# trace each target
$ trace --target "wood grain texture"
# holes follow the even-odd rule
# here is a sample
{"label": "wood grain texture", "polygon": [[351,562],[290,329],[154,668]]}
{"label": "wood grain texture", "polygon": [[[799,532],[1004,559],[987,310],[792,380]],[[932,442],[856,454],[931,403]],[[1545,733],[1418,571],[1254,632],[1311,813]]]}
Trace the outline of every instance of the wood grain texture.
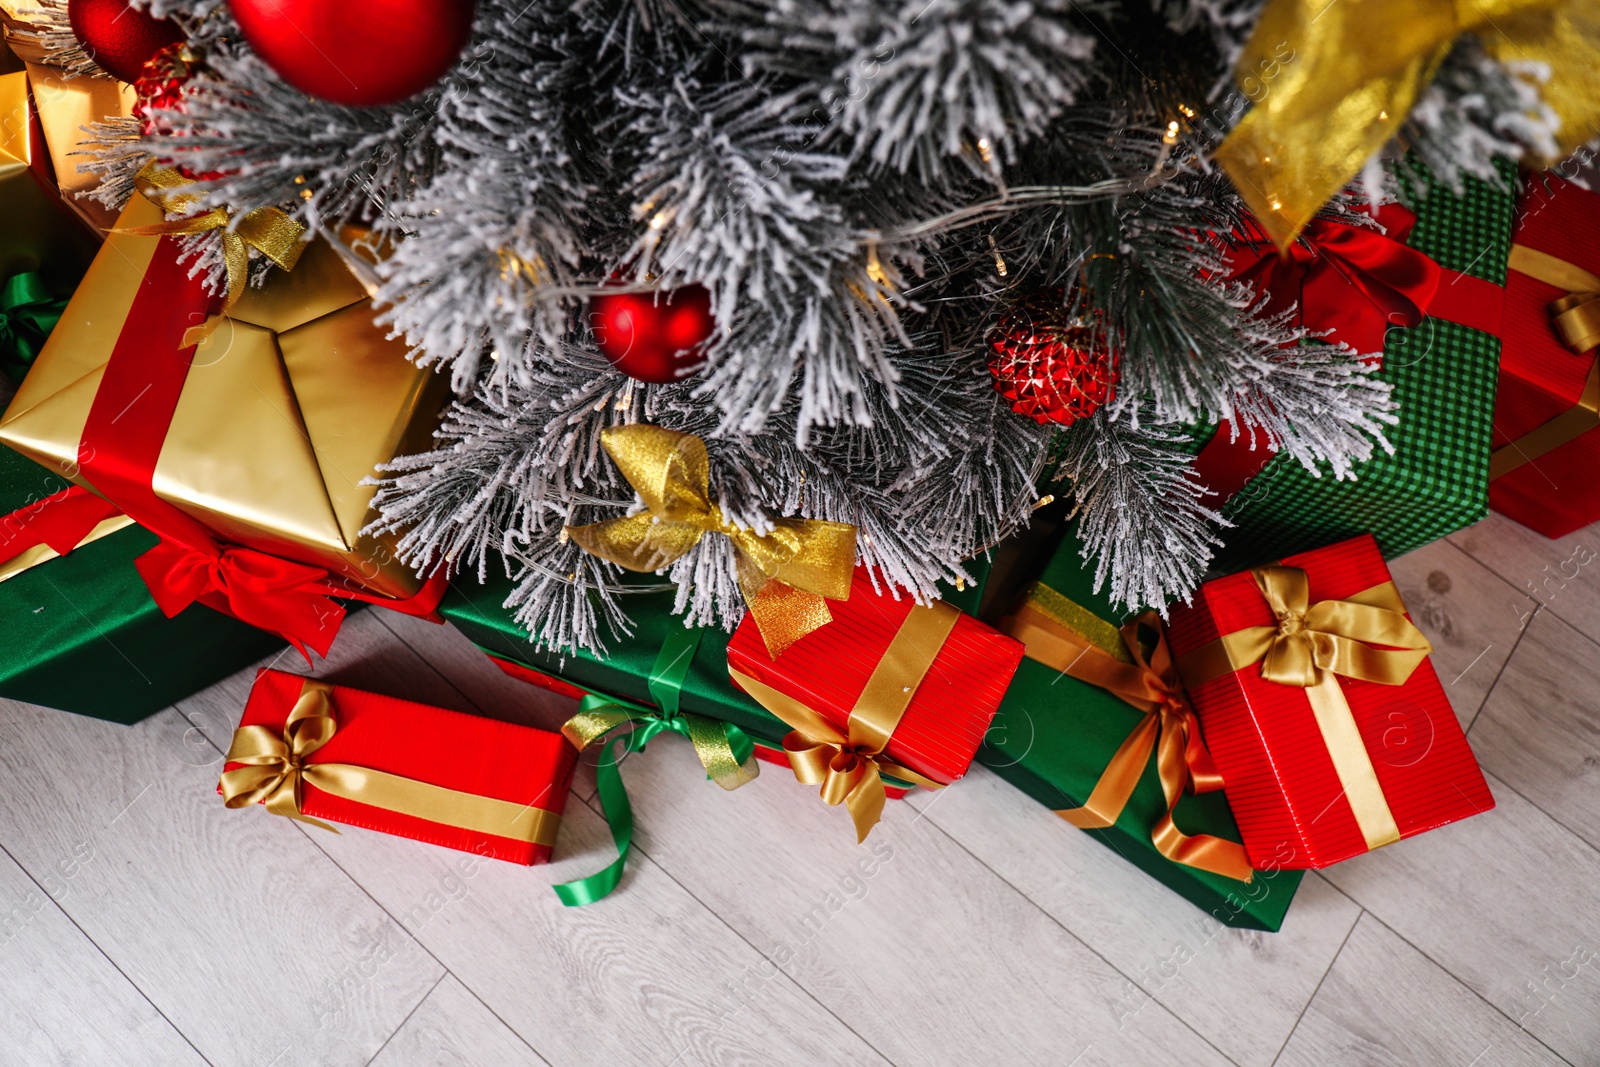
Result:
{"label": "wood grain texture", "polygon": [[1576,1063],[1600,1063],[1600,912],[1592,905],[1600,878],[1600,854],[1491,775],[1489,783],[1499,806],[1493,810],[1325,869],[1322,875],[1461,982],[1558,1053]]}
{"label": "wood grain texture", "polygon": [[1548,612],[1542,612],[1532,621],[1524,645],[1501,679],[1469,736],[1483,766],[1595,847],[1600,847],[1600,646]]}
{"label": "wood grain texture", "polygon": [[1433,646],[1432,661],[1463,728],[1471,724],[1515,646],[1537,603],[1451,543],[1439,541],[1391,561],[1390,569],[1410,614]]}
{"label": "wood grain texture", "polygon": [[372,1060],[370,1067],[532,1067],[545,1062],[452,976],[447,974]]}
{"label": "wood grain texture", "polygon": [[1276,1067],[1394,1067],[1554,1067],[1562,1061],[1368,914],[1362,916],[1279,1059]]}
{"label": "wood grain texture", "polygon": [[171,709],[130,728],[6,702],[0,720],[0,832],[9,855],[51,891],[62,909],[211,1063],[219,1067],[364,1064],[443,972],[409,937],[309,843],[294,823],[259,811],[228,811],[215,793],[217,768],[183,740],[191,727]]}
{"label": "wood grain texture", "polygon": [[[206,1062],[72,922],[54,900],[54,893],[67,894],[69,876],[52,865],[47,876],[35,881],[5,855],[0,855],[0,1005],[0,1064],[117,1064],[129,1067],[193,1067]],[[80,852],[62,857],[65,870],[74,873],[85,858]]]}
{"label": "wood grain texture", "polygon": [[1487,519],[1451,536],[1448,540],[1493,570],[1515,588],[1588,635],[1600,635],[1600,527],[1592,526],[1553,541],[1494,512]]}
{"label": "wood grain texture", "polygon": [[1275,934],[1229,928],[985,769],[977,768],[958,784],[935,795],[920,794],[909,800],[933,822],[1141,988],[1243,1067],[1270,1065],[1358,916],[1359,908],[1324,882],[1308,880],[1296,896],[1282,930]]}

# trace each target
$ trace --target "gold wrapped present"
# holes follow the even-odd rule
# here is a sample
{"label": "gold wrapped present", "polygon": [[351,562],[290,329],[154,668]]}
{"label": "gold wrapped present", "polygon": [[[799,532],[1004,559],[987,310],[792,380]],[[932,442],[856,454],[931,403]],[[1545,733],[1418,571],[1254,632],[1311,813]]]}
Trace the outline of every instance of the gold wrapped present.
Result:
{"label": "gold wrapped present", "polygon": [[16,274],[39,271],[51,291],[62,296],[69,292],[95,253],[96,243],[89,231],[80,226],[50,189],[50,169],[38,123],[34,122],[29,103],[28,75],[20,70],[0,74],[0,285]]}

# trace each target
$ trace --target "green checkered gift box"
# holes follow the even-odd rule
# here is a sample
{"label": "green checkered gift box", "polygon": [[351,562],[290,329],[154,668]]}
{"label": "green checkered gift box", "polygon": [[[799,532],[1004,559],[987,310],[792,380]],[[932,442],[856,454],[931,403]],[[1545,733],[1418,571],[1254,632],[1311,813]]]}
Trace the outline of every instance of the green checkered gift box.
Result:
{"label": "green checkered gift box", "polygon": [[1378,453],[1344,481],[1311,473],[1290,456],[1250,447],[1245,434],[1234,440],[1224,424],[1199,451],[1195,462],[1202,481],[1226,501],[1220,509],[1233,528],[1225,530],[1216,566],[1225,573],[1370,531],[1387,557],[1399,555],[1480,520],[1487,514],[1488,472],[1500,339],[1501,308],[1513,227],[1514,169],[1502,163],[1500,188],[1468,177],[1463,196],[1435,182],[1425,195],[1411,197],[1416,217],[1398,206],[1381,209],[1386,234],[1324,222],[1307,231],[1312,246],[1280,261],[1274,252],[1252,253],[1259,265],[1245,269],[1279,298],[1285,288],[1300,296],[1307,326],[1364,351],[1383,351],[1380,377],[1392,385],[1400,422],[1386,433],[1396,451]]}

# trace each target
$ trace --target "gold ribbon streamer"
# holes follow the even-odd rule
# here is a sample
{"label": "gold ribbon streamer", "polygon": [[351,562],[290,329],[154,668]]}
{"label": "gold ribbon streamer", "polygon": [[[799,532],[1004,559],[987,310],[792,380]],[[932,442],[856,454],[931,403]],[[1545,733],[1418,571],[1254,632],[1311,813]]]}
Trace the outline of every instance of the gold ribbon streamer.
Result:
{"label": "gold ribbon streamer", "polygon": [[[1549,285],[1568,291],[1567,295],[1548,305],[1554,327],[1570,350],[1581,355],[1600,346],[1600,278],[1570,262],[1522,245],[1513,245],[1508,267]],[[1490,481],[1507,474],[1600,426],[1600,354],[1596,355],[1576,405],[1552,419],[1492,452],[1489,473]]]}
{"label": "gold ribbon streamer", "polygon": [[1491,55],[1508,62],[1535,60],[1549,64],[1552,74],[1543,95],[1560,116],[1563,152],[1589,141],[1600,126],[1600,15],[1590,0],[1269,0],[1236,66],[1236,82],[1256,102],[1216,152],[1216,158],[1279,247],[1286,247],[1312,218],[1400,128],[1458,36],[1476,32]]}
{"label": "gold ribbon streamer", "polygon": [[822,801],[830,806],[845,803],[862,843],[880,818],[886,797],[880,773],[934,790],[942,785],[890,760],[883,752],[926,674],[961,613],[943,601],[928,606],[914,605],[869,677],[850,714],[845,732],[797,699],[729,666],[731,679],[760,704],[792,728],[782,742],[797,780],[808,785],[818,785]]}
{"label": "gold ribbon streamer", "polygon": [[[168,236],[191,235],[217,231],[221,241],[227,277],[227,291],[223,311],[228,312],[243,294],[248,281],[248,248],[254,248],[282,270],[292,271],[304,249],[305,228],[279,209],[271,207],[256,208],[233,224],[231,211],[223,207],[216,207],[202,214],[152,225],[132,228],[124,232],[144,236]],[[142,193],[169,213],[182,213],[194,207],[198,199],[197,193],[181,191],[194,183],[174,169],[160,167],[152,161],[135,178]]]}
{"label": "gold ribbon streamer", "polygon": [[775,659],[790,644],[832,620],[825,600],[848,600],[855,557],[855,526],[818,520],[781,519],[770,533],[760,534],[728,522],[709,494],[709,461],[704,442],[697,436],[646,424],[609,427],[602,431],[602,444],[647,508],[642,513],[566,529],[569,536],[586,551],[634,572],[658,572],[696,545],[708,532],[728,537],[736,551],[739,586],[771,656]]}
{"label": "gold ribbon streamer", "polygon": [[[1154,753],[1167,809],[1151,828],[1151,843],[1169,860],[1248,883],[1254,874],[1241,844],[1211,835],[1186,835],[1176,827],[1172,812],[1185,789],[1208,793],[1223,785],[1203,744],[1197,720],[1177,676],[1158,614],[1149,611],[1118,630],[1050,587],[1037,582],[1020,610],[1003,624],[1004,631],[1024,642],[1027,657],[1113,694],[1144,713],[1106,765],[1082,807],[1056,810],[1056,814],[1081,830],[1113,827],[1122,813]],[[1077,624],[1085,615],[1117,635],[1116,654],[1101,643],[1105,635],[1085,633]],[[1155,634],[1156,641],[1148,656],[1140,637],[1141,627]]]}
{"label": "gold ribbon streamer", "polygon": [[548,846],[555,842],[561,816],[539,807],[454,790],[414,779],[351,764],[308,762],[310,756],[333,738],[338,726],[329,685],[307,678],[282,730],[258,724],[237,728],[225,760],[246,765],[222,772],[220,789],[228,809],[263,803],[271,813],[339,832],[325,822],[302,814],[302,788],[306,781],[329,794],[390,811],[465,830]]}
{"label": "gold ribbon streamer", "polygon": [[1329,600],[1310,603],[1308,577],[1302,569],[1278,565],[1254,569],[1251,574],[1277,620],[1276,625],[1249,627],[1221,637],[1179,659],[1178,670],[1192,688],[1259,662],[1264,680],[1305,689],[1320,733],[1368,850],[1399,840],[1400,834],[1337,676],[1390,685],[1402,685],[1433,648],[1406,616],[1403,602],[1392,582],[1382,583],[1341,601]]}
{"label": "gold ribbon streamer", "polygon": [[[602,707],[581,710],[562,724],[561,733],[580,751],[622,725],[632,722],[648,733],[644,740],[663,730],[686,734],[709,778],[725,790],[732,790],[755,779],[760,772],[753,759],[742,765],[733,751],[723,724],[692,713],[680,713],[675,717],[651,710],[638,710],[607,702]],[[681,718],[682,730],[676,725]]]}

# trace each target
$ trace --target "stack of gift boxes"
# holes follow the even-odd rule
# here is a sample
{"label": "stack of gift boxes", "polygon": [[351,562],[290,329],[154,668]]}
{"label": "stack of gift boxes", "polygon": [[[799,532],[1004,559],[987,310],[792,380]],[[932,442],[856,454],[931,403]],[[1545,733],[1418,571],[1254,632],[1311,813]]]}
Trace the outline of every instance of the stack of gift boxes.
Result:
{"label": "stack of gift boxes", "polygon": [[[1491,808],[1493,800],[1384,561],[1499,511],[1552,537],[1600,519],[1600,365],[1600,199],[1551,175],[1523,176],[1522,211],[1513,212],[1514,174],[1456,195],[1440,186],[1361,225],[1323,221],[1285,258],[1245,233],[1230,240],[1233,268],[1297,312],[1312,333],[1373,354],[1400,407],[1392,445],[1347,482],[1317,477],[1259,445],[1248,427],[1207,427],[1197,434],[1196,468],[1231,522],[1217,575],[1187,603],[1120,612],[1095,589],[1070,525],[1053,541],[1013,542],[969,564],[974,580],[923,604],[854,564],[853,531],[823,522],[795,536],[816,538],[819,584],[790,586],[782,572],[746,592],[755,608],[733,634],[683,626],[670,592],[643,586],[628,602],[635,628],[601,655],[539,648],[504,607],[510,583],[423,582],[395,559],[392,540],[367,535],[376,466],[427,446],[444,393],[375,323],[362,267],[383,251],[354,231],[308,242],[285,216],[239,226],[280,269],[264,287],[217,296],[189,279],[167,211],[185,178],[150,168],[112,232],[92,211],[65,209],[56,185],[70,116],[41,114],[28,86],[52,72],[9,60],[0,78],[0,212],[28,198],[30,226],[6,228],[0,358],[18,384],[0,425],[0,593],[11,637],[0,656],[0,695],[130,724],[287,643],[325,656],[347,611],[367,604],[454,623],[508,674],[576,701],[560,734],[480,719],[270,669],[259,672],[217,786],[225,803],[313,823],[344,822],[530,865],[549,859],[578,754],[592,752],[618,856],[606,869],[556,889],[569,905],[598,901],[617,886],[633,835],[620,758],[669,733],[691,743],[708,778],[728,790],[779,767],[836,812],[841,842],[866,840],[898,796],[953,786],[977,761],[1221,921],[1271,931],[1282,924],[1302,871],[1335,863]],[[620,529],[573,531],[584,547],[627,565]],[[88,86],[103,99],[70,107],[126,108],[126,92],[110,83]],[[689,471],[704,445],[677,434],[666,445]],[[681,499],[707,498],[703,472],[679,485]],[[628,474],[626,442],[608,437],[607,448]]]}

